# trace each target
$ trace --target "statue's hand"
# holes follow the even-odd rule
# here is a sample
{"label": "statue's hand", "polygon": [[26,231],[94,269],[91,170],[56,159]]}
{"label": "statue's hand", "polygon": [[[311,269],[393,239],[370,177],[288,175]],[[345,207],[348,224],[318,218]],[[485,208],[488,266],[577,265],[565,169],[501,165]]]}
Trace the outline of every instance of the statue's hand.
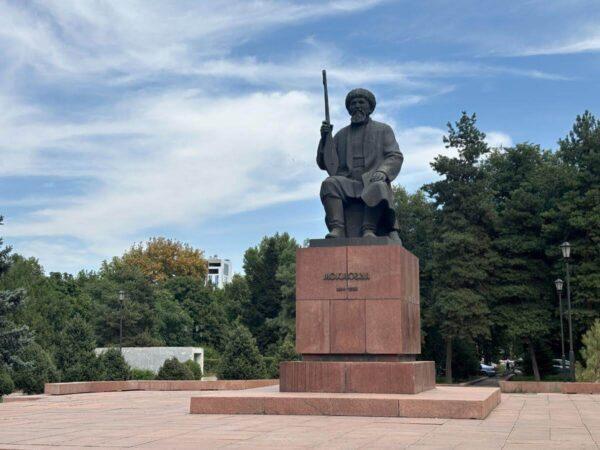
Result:
{"label": "statue's hand", "polygon": [[377,171],[372,174],[370,181],[373,182],[385,181],[387,178],[386,174],[380,171]]}
{"label": "statue's hand", "polygon": [[327,134],[331,133],[333,129],[333,125],[331,124],[326,123],[328,122],[323,121],[320,129],[321,137],[324,139]]}

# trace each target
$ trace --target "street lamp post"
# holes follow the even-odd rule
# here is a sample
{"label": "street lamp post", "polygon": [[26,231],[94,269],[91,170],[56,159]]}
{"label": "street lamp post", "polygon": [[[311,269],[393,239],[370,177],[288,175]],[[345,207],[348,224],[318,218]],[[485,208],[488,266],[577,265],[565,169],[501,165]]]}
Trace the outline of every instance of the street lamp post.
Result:
{"label": "street lamp post", "polygon": [[123,313],[125,296],[125,292],[122,290],[119,291],[120,311],[120,317],[119,338],[119,348],[121,353],[122,353],[122,349],[123,327]]}
{"label": "street lamp post", "polygon": [[563,259],[565,260],[566,270],[567,303],[568,311],[569,339],[569,347],[570,375],[571,381],[575,381],[575,360],[573,346],[572,320],[571,303],[570,278],[570,268],[569,263],[571,247],[567,241],[560,245],[562,253]]}
{"label": "street lamp post", "polygon": [[561,338],[562,362],[562,368],[564,373],[566,365],[565,364],[565,352],[564,337],[563,316],[562,293],[563,285],[563,281],[559,278],[555,280],[555,284],[559,299],[560,323]]}

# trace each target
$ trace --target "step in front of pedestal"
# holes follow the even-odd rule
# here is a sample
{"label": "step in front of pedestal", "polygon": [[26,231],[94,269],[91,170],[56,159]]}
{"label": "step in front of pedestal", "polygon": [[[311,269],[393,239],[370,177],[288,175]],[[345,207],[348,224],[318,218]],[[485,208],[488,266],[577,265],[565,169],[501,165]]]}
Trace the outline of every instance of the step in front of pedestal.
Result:
{"label": "step in front of pedestal", "polygon": [[344,416],[397,417],[466,419],[484,419],[500,402],[501,397],[499,388],[452,387],[439,387],[414,395],[392,394],[357,394],[266,392],[246,391],[205,393],[191,398],[190,407],[190,414],[257,414],[280,415],[321,415]]}

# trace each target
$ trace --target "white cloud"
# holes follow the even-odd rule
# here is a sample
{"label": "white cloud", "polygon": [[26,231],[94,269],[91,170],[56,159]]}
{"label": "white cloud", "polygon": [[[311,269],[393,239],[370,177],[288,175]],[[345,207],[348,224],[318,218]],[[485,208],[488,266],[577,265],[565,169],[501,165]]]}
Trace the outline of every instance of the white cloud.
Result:
{"label": "white cloud", "polygon": [[494,131],[486,132],[486,137],[485,141],[487,142],[490,147],[502,147],[506,148],[511,147],[514,145],[511,137],[507,134],[502,132]]}
{"label": "white cloud", "polygon": [[299,2],[266,0],[260,2],[237,0],[217,0],[209,2],[188,1],[163,3],[134,0],[115,2],[104,1],[84,2],[73,0],[39,2],[28,5],[4,3],[0,8],[0,41],[8,61],[17,66],[29,66],[48,76],[65,76],[98,74],[113,71],[113,77],[122,74],[127,78],[147,76],[149,71],[187,72],[197,61],[228,53],[231,47],[266,29],[326,16],[343,14],[371,8],[382,0],[357,1],[351,0]]}
{"label": "white cloud", "polygon": [[576,54],[581,53],[596,52],[600,51],[600,33],[596,26],[587,30],[578,29],[572,35],[565,37],[558,41],[541,45],[534,45],[521,48],[509,53],[510,56],[530,56],[553,55]]}
{"label": "white cloud", "polygon": [[[228,214],[269,204],[306,197],[315,178],[311,173],[319,118],[312,112],[318,110],[315,100],[300,92],[261,94],[218,99],[192,91],[173,91],[159,95],[130,99],[112,111],[114,117],[100,122],[83,124],[77,127],[69,123],[53,124],[51,132],[40,125],[36,138],[40,141],[34,148],[27,174],[81,175],[92,176],[101,182],[102,188],[90,195],[74,200],[70,206],[57,208],[50,206],[38,211],[23,223],[14,223],[6,228],[8,236],[41,236],[54,235],[75,236],[92,240],[101,237],[108,238],[116,233],[131,233],[147,227],[205,219],[216,214]],[[45,158],[44,149],[59,144],[66,150],[56,158]],[[286,117],[286,122],[279,120],[283,111]],[[105,134],[110,140],[100,139]]]}

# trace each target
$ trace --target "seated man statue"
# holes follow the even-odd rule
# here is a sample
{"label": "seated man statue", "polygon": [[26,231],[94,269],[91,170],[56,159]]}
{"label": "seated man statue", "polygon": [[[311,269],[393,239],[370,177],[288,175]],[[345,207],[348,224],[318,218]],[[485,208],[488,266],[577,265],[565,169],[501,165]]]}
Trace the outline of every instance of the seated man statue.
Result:
{"label": "seated man statue", "polygon": [[345,105],[351,117],[351,123],[335,134],[332,144],[326,145],[326,140],[331,138],[332,125],[324,121],[321,128],[321,137],[317,154],[317,164],[322,170],[326,170],[330,176],[324,180],[321,187],[320,196],[325,209],[326,217],[325,221],[329,231],[326,238],[352,237],[348,234],[349,225],[344,211],[352,204],[360,203],[363,208],[362,223],[354,224],[362,237],[388,236],[396,241],[400,241],[393,203],[393,194],[390,183],[399,174],[403,160],[403,156],[390,126],[369,118],[376,106],[375,95],[366,89],[354,89],[347,94]]}

